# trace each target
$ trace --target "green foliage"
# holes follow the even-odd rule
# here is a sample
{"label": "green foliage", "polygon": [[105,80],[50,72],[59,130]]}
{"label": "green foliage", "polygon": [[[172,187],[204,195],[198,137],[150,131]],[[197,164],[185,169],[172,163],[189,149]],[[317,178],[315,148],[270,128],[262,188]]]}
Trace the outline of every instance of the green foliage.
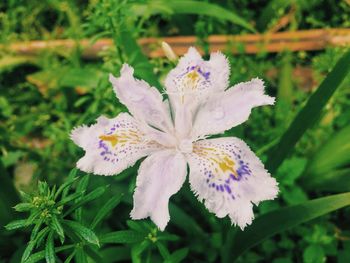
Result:
{"label": "green foliage", "polygon": [[266,214],[256,219],[254,224],[250,226],[244,231],[238,231],[233,239],[232,244],[234,244],[231,249],[234,257],[236,257],[252,246],[271,235],[280,232],[304,222],[311,220],[317,217],[346,206],[350,205],[350,193],[346,193],[325,197],[306,202],[302,204],[283,208]]}
{"label": "green foliage", "polygon": [[[73,213],[80,209],[86,204],[98,198],[105,193],[108,186],[99,187],[88,193],[84,193],[87,187],[88,175],[81,178],[75,191],[69,191],[77,180],[77,170],[73,169],[67,181],[58,188],[54,187],[50,188],[46,182],[39,182],[37,193],[28,195],[24,194],[22,195],[24,202],[18,204],[13,208],[18,212],[27,212],[28,216],[26,219],[16,220],[10,223],[5,226],[7,230],[15,230],[21,228],[33,227],[28,244],[25,249],[22,257],[21,262],[37,262],[44,257],[47,262],[55,262],[55,239],[59,239],[61,244],[73,243],[73,253],[76,254],[78,249],[87,249],[91,247],[100,247],[99,239],[92,229],[85,226],[82,220],[73,215],[73,220],[66,219]],[[116,206],[115,197],[108,201],[115,206],[109,206],[109,208]],[[97,218],[101,220],[106,216],[108,211],[101,215]],[[34,249],[39,250],[43,247],[43,252],[33,253]],[[96,218],[92,223],[96,224]],[[120,194],[117,199],[120,200]]]}
{"label": "green foliage", "polygon": [[340,85],[348,74],[350,70],[350,51],[348,51],[338,62],[321,84],[317,90],[309,99],[307,103],[298,114],[288,129],[281,138],[279,142],[279,146],[272,152],[268,161],[267,166],[271,172],[274,172],[286,157],[290,151],[304,133],[308,127],[312,125],[319,117],[323,108],[335,91]]}

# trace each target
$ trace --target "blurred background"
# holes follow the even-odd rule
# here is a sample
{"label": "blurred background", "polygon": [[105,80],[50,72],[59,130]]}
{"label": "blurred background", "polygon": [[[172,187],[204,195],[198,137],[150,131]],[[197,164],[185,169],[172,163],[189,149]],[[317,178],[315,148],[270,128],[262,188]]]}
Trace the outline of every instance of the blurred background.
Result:
{"label": "blurred background", "polygon": [[[225,133],[244,139],[266,164],[280,185],[279,199],[262,203],[256,210],[257,217],[282,208],[302,204],[309,205],[309,200],[350,191],[350,77],[343,72],[350,62],[345,62],[323,87],[324,93],[316,93],[319,86],[341,57],[346,55],[350,41],[350,2],[346,0],[223,0],[199,1],[151,0],[147,1],[77,0],[5,0],[0,3],[0,244],[0,262],[20,262],[31,235],[30,228],[10,232],[2,227],[13,219],[26,218],[25,214],[17,213],[12,207],[22,200],[19,190],[34,196],[39,193],[38,181],[45,181],[50,187],[62,185],[84,152],[68,138],[73,127],[83,124],[92,124],[99,115],[113,117],[126,109],[115,97],[108,79],[109,72],[118,75],[122,64],[126,62],[135,67],[136,75],[160,89],[167,72],[176,65],[164,56],[160,43],[163,39],[172,46],[176,54],[180,56],[191,46],[196,46],[206,58],[213,51],[220,50],[228,56],[231,64],[231,85],[257,77],[265,80],[267,93],[278,98],[275,106],[255,109],[247,122]],[[149,220],[128,222],[138,164],[115,177],[88,176],[78,171],[78,177],[86,179],[85,188],[92,191],[100,186],[111,185],[99,197],[84,205],[79,221],[84,225],[98,213],[100,207],[113,197],[123,194],[120,204],[111,210],[96,231],[101,234],[113,231],[126,231],[127,236],[136,235],[135,239],[116,241],[89,250],[72,238],[73,246],[63,252],[57,251],[56,262],[63,262],[74,252],[71,262],[231,262],[240,255],[238,262],[270,262],[277,263],[300,262],[350,262],[350,209],[346,208],[320,217],[315,216],[304,220],[310,222],[299,225],[296,221],[286,230],[272,229],[265,239],[246,251],[233,251],[238,239],[234,239],[236,231],[227,218],[219,219],[207,211],[190,192],[188,184],[171,199],[171,221],[164,233],[160,233]],[[300,137],[287,149],[281,149],[281,137],[289,129]],[[297,123],[293,122],[298,113],[303,110],[316,119],[301,118]],[[308,101],[314,94],[314,104],[305,109]],[[39,244],[33,251],[45,250],[45,244]],[[53,237],[55,249],[62,245]],[[78,182],[72,189],[82,189]],[[304,209],[295,211],[300,214],[307,213]],[[341,202],[350,202],[348,196]]]}

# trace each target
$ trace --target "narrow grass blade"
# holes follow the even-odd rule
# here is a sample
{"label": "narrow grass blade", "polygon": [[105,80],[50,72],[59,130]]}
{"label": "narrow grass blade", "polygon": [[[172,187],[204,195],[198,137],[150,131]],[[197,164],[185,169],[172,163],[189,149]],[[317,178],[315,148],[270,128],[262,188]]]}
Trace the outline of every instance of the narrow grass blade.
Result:
{"label": "narrow grass blade", "polygon": [[278,167],[292,150],[296,144],[305,132],[319,117],[323,108],[324,108],[330,98],[346,77],[350,70],[350,51],[347,51],[337,63],[333,69],[324,80],[316,91],[311,96],[304,107],[299,112],[287,130],[281,138],[277,146],[273,148],[269,155],[268,161],[266,165],[268,169],[271,173],[275,172]]}
{"label": "narrow grass blade", "polygon": [[316,199],[297,205],[279,209],[263,215],[254,220],[253,224],[249,226],[243,231],[238,230],[226,252],[229,253],[229,262],[231,262],[238,257],[248,249],[258,244],[265,239],[275,234],[286,230],[295,226],[313,219],[339,209],[350,205],[350,192],[339,194]]}
{"label": "narrow grass blade", "polygon": [[256,30],[246,21],[241,17],[232,11],[215,4],[207,3],[209,2],[199,1],[178,0],[176,1],[163,1],[165,6],[170,7],[175,14],[189,14],[204,15],[214,17],[220,20],[225,20],[237,25],[241,26],[250,31],[255,32]]}

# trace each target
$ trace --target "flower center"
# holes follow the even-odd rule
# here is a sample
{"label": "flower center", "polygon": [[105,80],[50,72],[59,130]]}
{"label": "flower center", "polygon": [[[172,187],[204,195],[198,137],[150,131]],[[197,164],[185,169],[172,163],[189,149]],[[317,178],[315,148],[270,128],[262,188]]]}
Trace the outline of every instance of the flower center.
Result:
{"label": "flower center", "polygon": [[192,141],[187,139],[183,139],[185,140],[181,140],[178,146],[178,149],[183,153],[190,153],[194,150],[193,149]]}

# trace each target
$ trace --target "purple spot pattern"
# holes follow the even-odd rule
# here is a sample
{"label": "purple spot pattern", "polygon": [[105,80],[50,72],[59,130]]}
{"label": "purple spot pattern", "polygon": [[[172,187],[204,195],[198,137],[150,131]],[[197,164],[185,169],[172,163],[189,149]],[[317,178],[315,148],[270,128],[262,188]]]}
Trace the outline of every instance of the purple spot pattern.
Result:
{"label": "purple spot pattern", "polygon": [[[98,149],[100,157],[105,161],[115,164],[123,160],[127,160],[133,155],[152,147],[152,144],[142,143],[136,143],[132,144],[127,142],[122,144],[117,144],[113,147],[111,143],[100,139],[98,141]],[[122,131],[123,132],[127,133],[128,131],[132,131],[137,133],[141,135],[142,134],[135,123],[129,121],[124,119],[120,119],[114,123],[109,125],[109,127],[105,128],[104,133],[98,136],[105,135],[112,135]]]}
{"label": "purple spot pattern", "polygon": [[[211,74],[210,71],[208,71],[204,69],[204,65],[188,65],[185,70],[174,79],[175,85],[179,90],[179,91],[183,92],[182,88],[193,90],[193,89],[197,89],[197,91],[204,91],[210,88],[211,83],[210,78]],[[184,87],[183,84],[184,79],[189,73],[195,71],[198,73],[200,77],[198,81],[195,85],[195,87]]]}
{"label": "purple spot pattern", "polygon": [[207,142],[202,141],[200,147],[209,147],[217,149],[218,153],[224,153],[228,155],[235,162],[234,167],[236,173],[236,177],[233,173],[228,173],[224,176],[216,174],[215,169],[217,166],[207,158],[198,155],[197,154],[195,158],[199,165],[200,173],[206,177],[205,181],[208,187],[213,190],[217,192],[228,195],[231,199],[235,199],[240,196],[236,196],[232,189],[232,185],[237,184],[243,180],[248,181],[250,176],[253,174],[249,166],[249,163],[244,161],[242,158],[242,152],[234,143],[220,144],[214,144]]}

